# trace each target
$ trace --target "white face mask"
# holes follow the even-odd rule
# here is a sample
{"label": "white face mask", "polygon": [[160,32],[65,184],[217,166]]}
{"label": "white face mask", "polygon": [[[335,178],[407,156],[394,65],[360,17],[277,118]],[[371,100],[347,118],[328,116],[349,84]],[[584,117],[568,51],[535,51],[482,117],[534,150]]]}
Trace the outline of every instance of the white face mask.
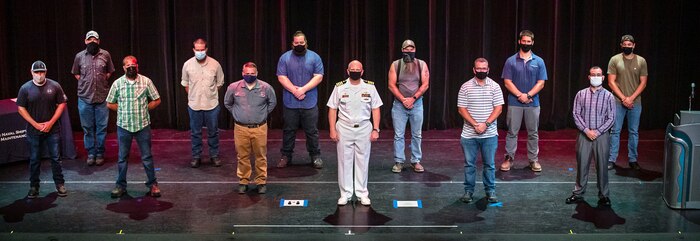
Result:
{"label": "white face mask", "polygon": [[591,76],[589,77],[591,86],[596,87],[598,87],[602,85],[603,77],[601,76]]}
{"label": "white face mask", "polygon": [[195,51],[195,58],[198,60],[203,60],[206,56],[206,51]]}
{"label": "white face mask", "polygon": [[36,85],[41,86],[45,83],[46,80],[44,76],[32,74],[33,80],[33,81]]}

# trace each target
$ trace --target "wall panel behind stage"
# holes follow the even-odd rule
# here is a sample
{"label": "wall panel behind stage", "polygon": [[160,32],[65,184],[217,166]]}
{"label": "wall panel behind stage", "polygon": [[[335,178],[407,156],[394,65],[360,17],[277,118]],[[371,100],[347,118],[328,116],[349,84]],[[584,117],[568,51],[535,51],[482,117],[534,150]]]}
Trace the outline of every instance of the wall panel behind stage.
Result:
{"label": "wall panel behind stage", "polygon": [[[209,41],[209,55],[220,61],[226,75],[226,86],[219,91],[221,101],[227,85],[239,79],[243,62],[252,61],[259,65],[259,78],[272,84],[281,100],[282,87],[276,80],[275,72],[279,55],[290,49],[291,35],[296,29],[306,32],[311,50],[317,51],[324,61],[325,77],[319,88],[319,106],[324,106],[335,82],[346,78],[345,69],[350,60],[357,59],[365,63],[365,79],[374,80],[385,104],[382,108],[382,128],[391,128],[391,95],[386,85],[389,63],[400,56],[400,43],[408,37],[417,43],[417,57],[428,62],[431,73],[431,85],[425,97],[425,129],[458,128],[462,122],[456,110],[456,96],[461,83],[472,77],[471,68],[473,59],[484,56],[490,61],[490,77],[502,84],[500,76],[505,59],[515,53],[517,33],[523,29],[531,29],[536,35],[533,51],[545,59],[549,78],[542,93],[541,129],[556,129],[574,127],[570,114],[574,93],[587,85],[586,74],[589,66],[598,65],[606,69],[609,58],[619,52],[619,37],[624,34],[633,34],[637,41],[636,53],[646,58],[649,65],[649,84],[643,95],[642,128],[663,128],[676,111],[688,108],[689,84],[694,81],[694,57],[700,49],[695,41],[699,36],[696,26],[700,25],[699,9],[690,1],[614,1],[512,0],[508,1],[408,0],[371,1],[365,0],[298,1],[294,0],[244,1],[209,0],[202,1],[74,0],[64,1],[0,1],[0,98],[14,98],[21,84],[30,79],[29,67],[34,60],[43,59],[49,67],[48,77],[60,82],[69,98],[69,109],[75,130],[79,129],[76,89],[77,82],[70,73],[74,55],[84,48],[83,35],[92,28],[100,33],[102,47],[111,52],[117,70],[110,81],[122,75],[121,60],[125,55],[135,55],[139,60],[141,72],[153,79],[163,98],[162,105],[152,112],[153,127],[188,129],[186,95],[179,83],[183,63],[192,56],[192,41],[201,36]],[[281,128],[281,108],[276,108],[269,121],[272,128]],[[222,126],[231,128],[231,116],[227,113],[220,116]],[[327,129],[326,107],[322,109],[319,121],[321,128]],[[109,127],[114,130],[114,117]],[[504,125],[505,113],[499,124]]]}

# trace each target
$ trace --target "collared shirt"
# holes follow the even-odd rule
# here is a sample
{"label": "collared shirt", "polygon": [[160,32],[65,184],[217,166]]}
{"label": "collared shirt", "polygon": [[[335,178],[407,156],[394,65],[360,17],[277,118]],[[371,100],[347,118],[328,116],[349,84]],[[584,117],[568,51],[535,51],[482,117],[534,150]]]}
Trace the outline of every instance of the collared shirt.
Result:
{"label": "collared shirt", "polygon": [[196,111],[203,110],[211,110],[215,108],[219,105],[218,89],[224,84],[224,75],[223,70],[218,61],[208,56],[207,55],[204,63],[199,63],[195,57],[191,58],[183,64],[181,81],[181,85],[189,88],[188,93],[188,105],[191,109]]}
{"label": "collared shirt", "polygon": [[365,80],[361,80],[359,84],[355,85],[352,84],[349,79],[345,80],[337,83],[327,103],[327,106],[332,109],[338,109],[338,120],[350,125],[362,123],[364,121],[370,120],[372,109],[378,108],[383,105],[383,103],[372,81]]}
{"label": "collared shirt", "polygon": [[[527,60],[521,58],[518,52],[506,60],[501,77],[503,79],[510,79],[515,86],[520,92],[525,93],[531,90],[536,84],[538,80],[547,80],[547,73],[545,64],[543,59],[531,52],[531,58]],[[532,99],[534,101],[528,104],[524,104],[518,101],[518,98],[511,93],[508,94],[508,106],[531,107],[536,107],[540,106],[539,97],[539,93],[534,95]]]}
{"label": "collared shirt", "polygon": [[249,90],[244,80],[240,80],[229,85],[224,98],[224,105],[232,115],[235,121],[246,124],[258,124],[266,121],[269,113],[271,113],[276,105],[276,97],[275,92],[271,85],[263,81],[258,79],[255,86]]}
{"label": "collared shirt", "polygon": [[[294,86],[304,86],[313,78],[315,74],[320,75],[324,74],[323,62],[318,54],[308,49],[305,55],[301,56],[294,54],[292,50],[285,52],[280,58],[277,67],[277,76],[286,76]],[[286,89],[283,89],[283,103],[285,107],[293,109],[309,109],[315,107],[317,104],[318,92],[317,87],[314,88],[306,92],[304,100],[299,100],[290,92]]]}
{"label": "collared shirt", "polygon": [[101,103],[105,101],[109,88],[109,83],[106,74],[113,73],[115,69],[109,52],[101,48],[95,56],[91,55],[84,50],[76,54],[71,72],[74,75],[80,75],[80,79],[78,81],[78,89],[77,91],[78,97],[89,103]]}
{"label": "collared shirt", "polygon": [[610,130],[610,129],[614,123],[615,116],[614,97],[612,93],[602,87],[595,91],[589,87],[579,91],[575,97],[573,111],[573,115],[576,126],[580,131],[593,130],[597,131],[599,135]]}
{"label": "collared shirt", "polygon": [[[504,105],[503,95],[499,84],[487,77],[483,86],[478,83],[476,78],[472,78],[463,84],[459,90],[457,107],[466,108],[469,113],[474,120],[479,123],[485,122],[491,114],[496,106]],[[486,138],[496,136],[498,135],[497,128],[497,120],[494,120],[492,124],[488,127],[485,132],[481,134],[477,134],[474,127],[465,121],[462,130],[461,137],[466,138]]]}
{"label": "collared shirt", "polygon": [[[616,75],[616,82],[621,92],[626,96],[631,96],[636,90],[641,82],[640,77],[643,76],[648,76],[647,63],[643,57],[635,54],[633,59],[626,59],[622,53],[612,56],[609,62],[607,73]],[[636,103],[641,103],[641,94],[633,101]],[[616,101],[620,102],[620,99],[615,98]]]}
{"label": "collared shirt", "polygon": [[[59,83],[53,80],[46,78],[46,82],[42,86],[38,86],[31,80],[22,85],[19,91],[16,103],[19,106],[24,107],[32,118],[39,123],[50,121],[56,111],[58,104],[66,103],[67,99]],[[26,130],[31,134],[38,135],[42,133],[27,122]],[[60,120],[51,128],[50,133],[54,133],[58,131],[60,124]]]}
{"label": "collared shirt", "polygon": [[148,107],[149,100],[158,100],[160,96],[152,81],[147,77],[139,74],[134,82],[127,80],[126,76],[122,76],[113,83],[106,100],[107,102],[118,104],[116,125],[130,132],[136,132],[150,125],[150,119]]}

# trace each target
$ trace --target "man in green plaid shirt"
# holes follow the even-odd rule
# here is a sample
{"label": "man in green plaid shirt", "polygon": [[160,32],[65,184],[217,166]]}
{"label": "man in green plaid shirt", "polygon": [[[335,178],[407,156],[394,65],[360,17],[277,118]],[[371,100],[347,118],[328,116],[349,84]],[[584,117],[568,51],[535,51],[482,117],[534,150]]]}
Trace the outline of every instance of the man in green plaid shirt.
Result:
{"label": "man in green plaid shirt", "polygon": [[115,188],[111,191],[111,197],[116,198],[121,197],[126,191],[126,177],[128,165],[127,161],[129,156],[132,139],[135,139],[139,147],[142,162],[148,179],[146,183],[150,190],[147,195],[154,197],[160,197],[160,193],[155,176],[154,167],[151,151],[151,142],[150,119],[148,111],[153,109],[159,105],[161,101],[159,94],[152,82],[148,77],[138,74],[138,68],[137,59],[133,56],[126,56],[123,61],[123,67],[125,75],[116,80],[112,85],[106,100],[109,109],[117,112],[117,133],[119,146],[118,163],[118,175]]}

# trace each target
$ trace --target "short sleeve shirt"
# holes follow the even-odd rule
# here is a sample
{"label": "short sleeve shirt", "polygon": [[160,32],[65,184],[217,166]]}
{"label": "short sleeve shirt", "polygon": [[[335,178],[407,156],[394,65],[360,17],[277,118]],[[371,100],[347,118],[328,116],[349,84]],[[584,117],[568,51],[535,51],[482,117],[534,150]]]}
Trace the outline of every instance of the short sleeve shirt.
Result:
{"label": "short sleeve shirt", "polygon": [[[538,80],[547,80],[547,73],[545,63],[543,59],[533,53],[531,55],[531,59],[527,60],[521,58],[518,52],[507,59],[504,65],[501,78],[506,79],[510,79],[519,91],[524,93],[530,90],[534,87]],[[511,93],[508,96],[508,106],[531,107],[536,107],[540,106],[539,93],[533,96],[533,102],[526,104],[524,104],[518,101],[516,96]]]}
{"label": "short sleeve shirt", "polygon": [[[621,92],[626,96],[630,96],[635,92],[639,85],[641,76],[648,76],[647,63],[643,57],[635,54],[633,59],[626,59],[622,53],[612,56],[609,62],[607,73],[610,74],[616,75],[616,81]],[[641,95],[639,95],[634,102],[639,104],[641,101]],[[618,102],[621,100],[615,98]]]}
{"label": "short sleeve shirt", "polygon": [[71,73],[75,75],[80,75],[80,79],[78,81],[78,97],[89,103],[101,103],[105,101],[109,88],[107,74],[114,72],[115,70],[110,53],[104,49],[100,49],[96,55],[91,55],[84,50],[76,54],[72,68]]}
{"label": "short sleeve shirt", "polygon": [[[37,86],[31,80],[22,85],[19,91],[17,99],[17,105],[23,107],[28,111],[30,116],[37,122],[41,123],[42,122],[50,121],[56,110],[58,104],[66,103],[67,99],[59,83],[47,78],[45,84],[42,86]],[[28,123],[26,128],[29,133],[37,135],[42,133],[36,129]],[[58,125],[54,125],[49,133],[53,133],[58,131]]]}
{"label": "short sleeve shirt", "polygon": [[149,78],[139,74],[134,82],[129,82],[125,76],[120,77],[113,83],[106,100],[107,102],[118,104],[117,115],[117,126],[118,126],[130,132],[136,132],[150,125],[150,119],[148,107],[149,100],[155,100],[160,98],[159,93]]}
{"label": "short sleeve shirt", "polygon": [[[296,86],[304,86],[312,79],[315,74],[320,75],[324,74],[323,62],[318,54],[308,49],[305,55],[301,56],[294,54],[292,50],[285,52],[280,58],[277,67],[276,76],[285,76]],[[309,109],[317,106],[318,88],[316,87],[306,92],[304,100],[297,100],[292,93],[285,89],[283,89],[283,103],[285,107],[292,109]]]}
{"label": "short sleeve shirt", "polygon": [[[486,79],[483,86],[479,85],[476,79],[473,78],[463,84],[459,90],[457,107],[466,108],[469,113],[475,121],[482,123],[486,121],[493,111],[494,107],[499,106],[504,104],[504,101],[502,91],[498,83],[489,78]],[[496,120],[481,134],[477,134],[474,128],[471,124],[464,122],[461,137],[466,138],[485,138],[497,136],[497,121]]]}
{"label": "short sleeve shirt", "polygon": [[339,115],[339,121],[349,124],[356,124],[370,119],[372,109],[378,108],[383,105],[383,103],[372,81],[363,80],[357,85],[352,85],[348,79],[337,83],[327,103],[328,108],[338,109]]}
{"label": "short sleeve shirt", "polygon": [[196,111],[205,110],[211,110],[215,108],[219,105],[219,89],[224,83],[224,75],[223,70],[219,62],[207,55],[205,63],[200,63],[193,57],[191,58],[183,64],[181,81],[181,85],[189,88],[188,93],[188,105],[191,109]]}

